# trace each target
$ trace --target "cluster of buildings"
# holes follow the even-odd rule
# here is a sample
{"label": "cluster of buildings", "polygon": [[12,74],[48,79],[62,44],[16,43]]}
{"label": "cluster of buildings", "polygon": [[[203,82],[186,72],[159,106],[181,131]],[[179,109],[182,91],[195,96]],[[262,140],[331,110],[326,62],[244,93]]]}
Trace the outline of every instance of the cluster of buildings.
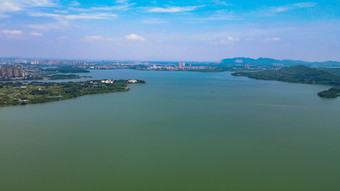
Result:
{"label": "cluster of buildings", "polygon": [[11,64],[9,65],[16,64],[22,64],[43,65],[60,65],[79,66],[85,66],[88,64],[84,61],[78,60],[71,60],[67,61],[63,60],[48,60],[24,59],[10,59],[0,58],[0,64]]}
{"label": "cluster of buildings", "polygon": [[185,62],[179,62],[178,64],[178,68],[182,68],[180,69],[185,68]]}
{"label": "cluster of buildings", "polygon": [[100,65],[90,64],[89,66],[89,64],[84,68],[90,69],[101,70],[118,69],[130,69],[136,65],[127,64],[113,63],[110,64],[104,64]]}
{"label": "cluster of buildings", "polygon": [[[111,80],[107,79],[105,80],[101,80],[101,83],[109,84],[113,84],[115,81],[116,80]],[[134,84],[138,82],[138,80],[131,79],[126,81],[129,83]]]}
{"label": "cluster of buildings", "polygon": [[192,68],[191,64],[186,65],[186,63],[184,62],[179,62],[178,64],[178,68],[183,69],[188,68]]}
{"label": "cluster of buildings", "polygon": [[114,80],[110,80],[106,79],[107,80],[101,80],[101,83],[109,84],[113,84],[114,82]]}
{"label": "cluster of buildings", "polygon": [[192,66],[191,64],[187,64],[184,62],[179,62],[178,65],[170,64],[154,64],[150,66],[146,65],[144,66],[147,66],[146,70],[158,70],[175,71],[181,71],[186,70],[184,71],[195,70],[210,69],[213,67],[205,66]]}
{"label": "cluster of buildings", "polygon": [[0,69],[0,77],[4,79],[17,78],[21,78],[25,77],[25,73],[21,65],[2,65]]}
{"label": "cluster of buildings", "polygon": [[[74,66],[83,66],[87,65],[87,63],[83,61],[66,61],[54,60],[50,60],[48,61],[44,61],[42,62],[44,63],[40,63],[43,61],[40,61],[41,62],[37,64],[55,65],[59,65]],[[31,64],[33,64],[32,61]]]}

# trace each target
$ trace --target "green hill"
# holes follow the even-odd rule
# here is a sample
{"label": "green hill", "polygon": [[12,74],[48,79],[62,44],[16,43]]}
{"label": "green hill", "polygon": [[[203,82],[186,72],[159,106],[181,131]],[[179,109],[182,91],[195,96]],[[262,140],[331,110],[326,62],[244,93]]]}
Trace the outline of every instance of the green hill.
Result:
{"label": "green hill", "polygon": [[244,76],[255,79],[264,80],[272,80],[286,82],[294,83],[315,84],[324,85],[337,86],[331,89],[318,93],[318,96],[325,98],[335,98],[340,96],[340,76],[323,71],[312,68],[302,65],[298,65],[296,66],[286,67],[276,70],[268,70],[256,72],[243,72],[233,73],[234,76]]}
{"label": "green hill", "polygon": [[238,57],[234,58],[227,58],[222,60],[219,64],[220,65],[225,66],[223,65],[233,66],[241,64],[246,64],[252,66],[256,66],[254,65],[261,66],[271,66],[274,64],[281,64],[286,66],[301,65],[311,66],[328,67],[336,67],[340,66],[340,62],[333,61],[317,62],[310,62],[298,60],[281,60],[269,58],[263,58],[261,57],[257,59],[242,57]]}
{"label": "green hill", "polygon": [[330,73],[312,68],[302,65],[298,65],[296,66],[286,67],[276,70],[268,70],[256,72],[240,72],[232,74],[238,76],[244,76],[255,79],[266,80],[271,80],[287,82],[295,83],[314,84],[327,85],[336,86],[340,86],[340,76],[335,75]]}
{"label": "green hill", "polygon": [[320,70],[325,71],[332,74],[340,76],[340,68],[317,68]]}
{"label": "green hill", "polygon": [[320,92],[319,91],[318,96],[325,98],[335,98],[339,96],[340,96],[340,87],[333,87],[335,88],[331,88],[325,91]]}

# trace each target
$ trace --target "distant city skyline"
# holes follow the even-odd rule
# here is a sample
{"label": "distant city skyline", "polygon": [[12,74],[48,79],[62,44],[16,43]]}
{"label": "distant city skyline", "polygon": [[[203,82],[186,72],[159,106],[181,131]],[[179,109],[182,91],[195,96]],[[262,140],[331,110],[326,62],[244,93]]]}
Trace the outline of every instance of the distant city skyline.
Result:
{"label": "distant city skyline", "polygon": [[124,0],[99,0],[95,1],[85,0],[70,1],[58,0],[0,0],[0,57],[15,57],[30,58],[95,60],[168,61],[209,61],[214,62],[226,58],[239,57],[289,59],[311,61],[340,61],[340,0],[330,0],[326,1],[318,0],[259,0],[255,1],[225,0],[200,0],[146,1]]}

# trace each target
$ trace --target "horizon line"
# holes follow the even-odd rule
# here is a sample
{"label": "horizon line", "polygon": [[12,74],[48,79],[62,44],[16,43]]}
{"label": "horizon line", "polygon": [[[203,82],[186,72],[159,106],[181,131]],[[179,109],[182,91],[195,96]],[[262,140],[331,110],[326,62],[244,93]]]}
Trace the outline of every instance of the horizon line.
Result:
{"label": "horizon line", "polygon": [[57,58],[29,57],[23,57],[17,56],[7,57],[1,56],[0,59],[15,59],[42,60],[63,60],[82,61],[101,61],[124,62],[188,62],[205,63],[207,62],[212,63],[216,63],[220,62],[225,59],[230,59],[241,58],[252,59],[257,60],[261,58],[268,59],[274,59],[280,61],[288,60],[293,61],[300,61],[312,63],[325,62],[340,62],[340,60],[334,60],[314,61],[308,61],[301,59],[291,59],[285,58],[287,59],[282,59],[267,57],[243,57],[239,56],[235,57],[227,57],[220,60],[210,61],[199,61],[179,60],[162,60],[164,61],[158,60],[126,60],[102,59],[89,59],[61,58]]}

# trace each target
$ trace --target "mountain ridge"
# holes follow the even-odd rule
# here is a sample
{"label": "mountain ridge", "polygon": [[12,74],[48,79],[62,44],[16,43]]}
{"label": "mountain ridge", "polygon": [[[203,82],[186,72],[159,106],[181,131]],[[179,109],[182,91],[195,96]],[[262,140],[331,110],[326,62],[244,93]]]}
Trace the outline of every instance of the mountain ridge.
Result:
{"label": "mountain ridge", "polygon": [[277,59],[260,57],[256,59],[252,58],[244,57],[235,57],[233,58],[226,58],[220,61],[219,64],[222,65],[236,65],[240,64],[255,65],[268,65],[279,64],[289,66],[297,65],[316,66],[326,66],[331,67],[340,66],[340,62],[336,61],[313,62],[312,62],[300,60],[293,60],[287,59],[279,60]]}

